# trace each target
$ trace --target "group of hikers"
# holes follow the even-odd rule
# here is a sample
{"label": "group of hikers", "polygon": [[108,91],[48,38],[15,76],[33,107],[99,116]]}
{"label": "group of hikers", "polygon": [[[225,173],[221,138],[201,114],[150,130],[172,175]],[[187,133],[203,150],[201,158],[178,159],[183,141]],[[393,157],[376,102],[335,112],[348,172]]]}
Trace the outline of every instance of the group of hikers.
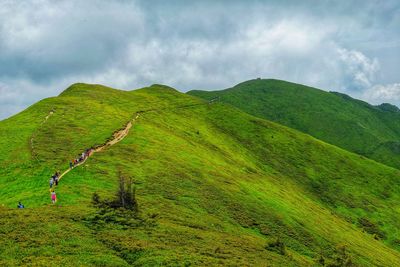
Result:
{"label": "group of hikers", "polygon": [[[93,148],[88,148],[90,149],[86,149],[85,151],[78,155],[78,157],[70,161],[69,164],[70,169],[71,169],[83,162],[92,154],[94,150]],[[52,178],[50,181],[51,196],[51,200],[53,204],[55,203],[57,199],[55,189],[54,191],[53,185],[57,186],[60,176],[60,172],[57,171],[52,177]]]}
{"label": "group of hikers", "polygon": [[[56,171],[51,177],[49,181],[50,190],[51,194],[51,201],[54,205],[55,202],[56,204],[57,198],[55,190],[55,186],[58,186],[59,180],[61,176],[61,175],[60,171]],[[94,148],[90,148],[79,154],[77,158],[70,161],[69,164],[70,169],[74,168],[75,167],[86,160],[94,151]],[[25,207],[20,201],[17,206],[17,208],[21,209],[25,208]]]}
{"label": "group of hikers", "polygon": [[49,182],[50,188],[51,190],[54,184],[55,185],[56,185],[57,187],[60,176],[60,172],[58,171],[56,171],[54,175],[52,175]]}
{"label": "group of hikers", "polygon": [[74,168],[76,166],[87,159],[92,153],[95,150],[92,148],[88,148],[90,149],[86,149],[82,154],[78,154],[78,156],[77,158],[70,161],[69,165],[70,169]]}
{"label": "group of hikers", "polygon": [[[56,204],[57,198],[55,190],[55,186],[58,186],[59,180],[61,178],[61,174],[60,171],[56,171],[51,177],[49,181],[50,190],[51,194],[51,201],[54,205],[55,202]],[[70,169],[74,168],[75,167],[86,160],[94,151],[94,148],[90,148],[79,154],[77,158],[70,161],[69,164]],[[21,209],[25,208],[25,207],[20,201],[17,206],[17,208]]]}
{"label": "group of hikers", "polygon": [[53,187],[53,186],[57,186],[61,175],[59,171],[56,171],[55,174],[52,175],[49,182],[51,194],[51,200],[53,204],[56,202],[56,193],[54,188]]}
{"label": "group of hikers", "polygon": [[[92,154],[94,150],[93,148],[90,148],[79,154],[77,158],[70,161],[69,164],[70,169],[71,169],[83,162]],[[51,178],[49,183],[50,187],[51,195],[51,202],[54,204],[57,200],[57,198],[55,190],[53,187],[58,186],[58,184],[60,177],[60,173],[58,170]]]}

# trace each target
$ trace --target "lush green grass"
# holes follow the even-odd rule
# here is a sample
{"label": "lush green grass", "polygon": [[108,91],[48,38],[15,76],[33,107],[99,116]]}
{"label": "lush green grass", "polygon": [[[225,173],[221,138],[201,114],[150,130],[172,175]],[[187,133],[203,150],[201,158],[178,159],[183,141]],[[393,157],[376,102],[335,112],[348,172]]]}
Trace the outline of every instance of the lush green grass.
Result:
{"label": "lush green grass", "polygon": [[94,238],[92,232],[82,224],[75,222],[81,220],[87,210],[75,208],[48,206],[39,208],[20,210],[0,208],[1,215],[0,220],[1,225],[0,230],[0,266],[19,266],[23,265],[46,266],[80,266],[95,265],[102,266],[113,263],[113,266],[127,266],[126,262],[122,259],[112,250],[104,244]]}
{"label": "lush green grass", "polygon": [[[55,256],[53,265],[129,265],[144,266],[171,265],[175,266],[200,265],[306,266],[314,264],[322,255],[329,263],[338,253],[336,247],[345,245],[355,265],[394,266],[400,262],[399,242],[400,197],[399,174],[396,170],[322,142],[302,133],[250,115],[224,104],[208,104],[201,100],[158,85],[130,92],[119,91],[101,86],[78,84],[71,87],[58,97],[44,100],[15,116],[0,123],[0,203],[9,208],[0,208],[0,265],[48,264],[48,257]],[[63,178],[57,190],[59,208],[49,206],[48,179],[54,170],[67,168],[68,160],[86,148],[103,143],[138,112],[146,109],[123,141],[89,158],[85,164],[74,169]],[[98,192],[102,199],[113,197],[117,187],[118,173],[133,178],[140,210],[138,217],[131,219],[122,211],[102,213],[91,206],[90,201],[93,192]],[[283,255],[269,246],[278,238],[285,244],[287,253]],[[13,209],[19,199],[28,207],[24,210]],[[51,109],[55,111],[46,122],[42,123]],[[33,134],[34,140],[33,152],[29,141]]]}
{"label": "lush green grass", "polygon": [[373,106],[365,102],[354,99],[344,94],[327,92],[314,88],[279,80],[268,80],[258,79],[241,83],[229,89],[218,91],[192,91],[187,93],[207,99],[219,97],[220,101],[231,104],[250,114],[282,124],[309,134],[317,138],[345,149],[366,156],[390,166],[400,168],[400,110],[394,106],[387,104]]}

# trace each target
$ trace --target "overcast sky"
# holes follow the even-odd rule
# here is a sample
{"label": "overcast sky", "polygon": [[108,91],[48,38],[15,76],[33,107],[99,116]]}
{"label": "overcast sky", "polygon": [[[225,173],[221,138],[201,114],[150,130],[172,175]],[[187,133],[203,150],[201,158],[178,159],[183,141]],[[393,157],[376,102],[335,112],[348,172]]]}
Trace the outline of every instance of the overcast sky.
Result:
{"label": "overcast sky", "polygon": [[259,77],[281,79],[313,86],[329,91],[340,91],[374,104],[385,102],[400,105],[400,0],[372,1],[253,1],[249,0],[237,1],[123,1],[39,0],[35,1],[11,0],[0,0],[0,119],[6,118],[43,98],[57,95],[69,85],[76,82],[98,83],[121,89],[133,89],[156,83],[166,84],[182,91],[194,89],[224,89],[243,81]]}

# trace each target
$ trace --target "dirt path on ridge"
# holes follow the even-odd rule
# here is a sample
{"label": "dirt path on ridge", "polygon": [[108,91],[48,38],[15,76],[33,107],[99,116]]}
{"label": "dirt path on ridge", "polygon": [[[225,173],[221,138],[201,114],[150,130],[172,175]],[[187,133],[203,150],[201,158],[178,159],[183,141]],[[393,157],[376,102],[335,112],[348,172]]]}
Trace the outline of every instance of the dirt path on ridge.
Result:
{"label": "dirt path on ridge", "polygon": [[62,173],[59,178],[59,180],[69,172],[76,167],[85,163],[87,159],[93,155],[95,153],[102,151],[107,148],[116,144],[125,138],[128,134],[135,121],[139,118],[140,114],[141,113],[137,113],[134,118],[130,120],[124,128],[117,131],[113,133],[112,138],[102,145],[95,147],[92,151],[83,161],[76,164],[73,168],[69,168]]}

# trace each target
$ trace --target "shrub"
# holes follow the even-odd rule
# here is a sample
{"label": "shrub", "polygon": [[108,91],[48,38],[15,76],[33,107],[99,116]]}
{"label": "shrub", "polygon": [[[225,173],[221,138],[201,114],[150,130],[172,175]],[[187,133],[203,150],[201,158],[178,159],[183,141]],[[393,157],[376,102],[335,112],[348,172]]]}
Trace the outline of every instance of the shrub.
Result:
{"label": "shrub", "polygon": [[359,225],[363,228],[363,230],[370,234],[374,235],[374,238],[377,239],[385,239],[386,237],[386,235],[377,225],[366,218],[359,218],[358,221]]}
{"label": "shrub", "polygon": [[331,258],[331,260],[324,260],[322,266],[333,267],[350,267],[354,266],[352,259],[346,248],[346,246],[342,245],[338,245],[335,250],[335,254]]}
{"label": "shrub", "polygon": [[286,255],[287,253],[286,247],[282,240],[279,237],[274,240],[268,242],[265,248],[270,251],[276,252],[277,253],[281,255]]}

